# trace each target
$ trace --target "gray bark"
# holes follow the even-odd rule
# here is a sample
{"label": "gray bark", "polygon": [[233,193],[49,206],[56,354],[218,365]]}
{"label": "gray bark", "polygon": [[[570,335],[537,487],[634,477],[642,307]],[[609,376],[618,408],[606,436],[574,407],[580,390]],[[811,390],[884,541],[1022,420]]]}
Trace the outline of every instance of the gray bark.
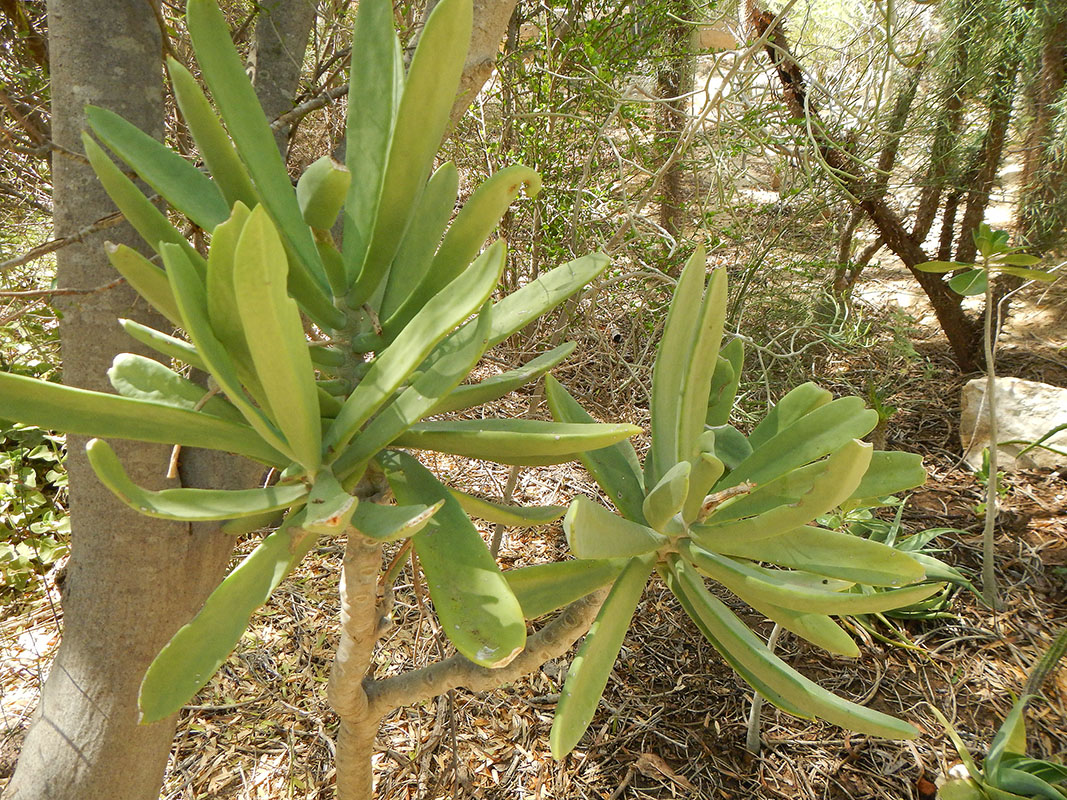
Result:
{"label": "gray bark", "polygon": [[[268,118],[272,120],[293,109],[295,95],[302,69],[309,36],[315,17],[315,0],[261,0],[259,14],[255,29],[255,43],[250,58],[256,92]],[[281,152],[286,153],[291,126],[286,125],[274,131],[275,138]]]}
{"label": "gray bark", "polygon": [[[63,599],[64,627],[62,640],[6,796],[20,800],[120,798],[133,800],[157,798],[177,718],[138,726],[137,692],[147,666],[180,625],[187,621],[220,578],[233,542],[214,528],[146,519],[117,501],[95,478],[84,456],[84,439],[68,437],[72,549]],[[137,0],[101,4],[92,0],[50,0],[48,7],[52,73],[53,130],[56,143],[80,153],[85,104],[94,103],[112,109],[144,130],[161,137],[163,116],[159,29],[150,4]],[[119,315],[161,324],[127,286],[65,302],[60,330],[65,383],[107,391],[105,373],[115,352],[135,349],[115,321]],[[114,209],[88,167],[69,158],[56,158],[54,171],[55,235],[68,235]],[[94,288],[114,280],[114,273],[104,253],[101,234],[57,253],[59,285]],[[156,489],[167,485],[168,447],[117,441],[116,448],[135,481]],[[216,454],[188,453],[182,476],[187,485],[212,469]],[[136,236],[125,226],[107,231],[110,239],[136,244]]]}

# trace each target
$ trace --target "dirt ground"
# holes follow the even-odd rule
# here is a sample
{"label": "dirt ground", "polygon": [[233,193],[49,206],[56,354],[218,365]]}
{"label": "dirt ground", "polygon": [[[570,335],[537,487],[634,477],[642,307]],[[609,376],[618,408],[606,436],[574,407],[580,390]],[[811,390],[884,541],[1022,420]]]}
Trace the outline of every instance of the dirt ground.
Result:
{"label": "dirt ground", "polygon": [[[864,655],[855,660],[832,657],[785,633],[778,642],[779,653],[793,666],[837,693],[914,722],[923,734],[911,743],[851,735],[831,725],[796,719],[768,707],[762,712],[762,752],[756,757],[743,747],[751,693],[706,643],[663,587],[653,583],[640,606],[592,728],[573,754],[560,763],[548,755],[548,732],[567,661],[563,659],[504,689],[480,695],[458,690],[384,720],[376,763],[380,798],[391,800],[423,798],[537,799],[694,798],[931,800],[936,780],[958,759],[929,707],[941,710],[976,754],[982,755],[1034,662],[1067,622],[1067,480],[1063,471],[1011,473],[997,534],[998,572],[1007,607],[996,615],[966,591],[956,595],[946,619],[853,626]],[[326,541],[274,595],[219,674],[183,713],[163,795],[168,798],[332,798],[334,717],[325,703],[325,685],[337,629],[337,583],[342,543]],[[958,396],[965,378],[953,371],[939,337],[924,333],[904,356],[887,356],[893,335],[883,333],[883,347],[859,347],[843,355],[828,347],[812,358],[812,372],[835,392],[860,392],[873,374],[889,379],[886,401],[896,409],[886,428],[888,448],[921,452],[931,476],[927,485],[909,497],[903,519],[910,533],[938,526],[955,530],[940,537],[944,560],[976,576],[980,569],[980,485],[959,466]],[[1,626],[0,788],[6,782],[57,639],[58,597],[54,588],[31,602],[7,608]],[[600,416],[646,424],[641,382],[647,378],[648,352],[616,318],[591,325],[573,360],[558,375]],[[422,665],[449,652],[409,567],[397,585],[396,626],[378,651],[377,670],[381,676]],[[1055,308],[1051,323],[1022,326],[1006,337],[1000,372],[1067,386],[1067,360],[1056,337],[1067,330]],[[1031,755],[1067,761],[1067,668],[1053,677],[1028,713]],[[526,504],[560,503],[595,488],[579,467],[523,469],[513,497]],[[506,569],[563,557],[566,545],[559,525],[537,531],[508,531],[500,554]],[[453,460],[439,464],[465,489],[499,498],[503,493],[508,469]],[[765,637],[771,625],[724,595]],[[503,412],[525,414],[527,398],[509,398]],[[518,364],[530,355],[508,351],[500,359]]]}

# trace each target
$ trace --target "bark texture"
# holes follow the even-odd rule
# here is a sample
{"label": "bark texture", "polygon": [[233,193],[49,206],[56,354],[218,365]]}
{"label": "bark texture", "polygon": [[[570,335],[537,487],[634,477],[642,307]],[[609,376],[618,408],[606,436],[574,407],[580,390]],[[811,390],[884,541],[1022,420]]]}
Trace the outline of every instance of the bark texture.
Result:
{"label": "bark texture", "polygon": [[[84,438],[68,437],[72,550],[63,600],[64,636],[6,796],[18,800],[157,799],[177,717],[150,725],[138,726],[137,691],[147,666],[180,625],[188,620],[220,577],[233,543],[213,526],[193,526],[144,518],[117,501],[95,478],[84,456]],[[118,0],[104,5],[90,0],[52,0],[48,3],[54,139],[62,146],[80,152],[85,103],[106,106],[155,136],[162,136],[162,79],[159,30],[151,5],[141,0]],[[115,352],[136,349],[115,321],[121,315],[158,325],[158,320],[127,286],[65,302],[61,331],[65,383],[108,391],[105,374]],[[114,210],[89,168],[69,158],[54,160],[55,236],[67,235]],[[105,256],[101,234],[57,253],[59,283],[66,287],[95,287],[111,282],[115,274]],[[165,487],[169,448],[116,441],[116,448],[135,482],[154,488]],[[182,482],[195,485],[197,477],[214,471],[215,453],[187,453]],[[108,238],[137,245],[136,237],[125,227],[108,230]]]}
{"label": "bark texture", "polygon": [[[255,44],[250,57],[256,94],[268,118],[272,120],[292,110],[311,29],[316,13],[314,0],[265,0],[261,2],[255,29]],[[281,152],[286,153],[291,126],[283,125],[273,132]]]}

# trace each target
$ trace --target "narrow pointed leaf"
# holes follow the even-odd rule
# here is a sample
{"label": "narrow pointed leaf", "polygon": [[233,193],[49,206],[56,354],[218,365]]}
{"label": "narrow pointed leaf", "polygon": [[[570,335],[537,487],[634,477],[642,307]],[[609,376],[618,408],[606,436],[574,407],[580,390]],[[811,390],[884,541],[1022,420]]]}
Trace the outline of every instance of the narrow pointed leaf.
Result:
{"label": "narrow pointed leaf", "polygon": [[247,627],[253,612],[261,606],[316,542],[317,537],[299,528],[300,513],[290,516],[284,526],[268,536],[223,581],[209,597],[194,619],[180,629],[151,664],[141,684],[139,700],[142,722],[147,723],[160,720],[176,712],[202,688],[225,661]]}
{"label": "narrow pointed leaf", "polygon": [[521,419],[475,419],[417,423],[392,441],[396,446],[417,449],[425,449],[494,461],[505,464],[542,465],[561,463],[577,459],[580,453],[608,446],[641,432],[637,426],[627,425],[560,423]]}
{"label": "narrow pointed leaf", "polygon": [[470,268],[430,301],[377,359],[366,375],[349,397],[325,437],[325,445],[335,457],[344,448],[360,428],[384,404],[438,343],[454,328],[482,305],[496,286],[504,266],[504,244],[499,242],[484,252]]}
{"label": "narrow pointed leaf", "polygon": [[628,563],[628,559],[591,559],[547,563],[505,571],[504,575],[520,604],[527,619],[534,619],[563,607],[591,593],[613,581]]}
{"label": "narrow pointed leaf", "polygon": [[105,246],[110,262],[132,287],[169,321],[177,326],[181,325],[180,315],[166,276],[165,272],[136,251],[125,245],[115,245],[109,242]]}
{"label": "narrow pointed leaf", "polygon": [[567,342],[531,360],[521,367],[498,374],[477,383],[459,386],[454,389],[434,407],[432,414],[442,414],[474,407],[500,398],[543,375],[571,354],[576,346],[575,342]]}
{"label": "narrow pointed leaf", "polygon": [[561,518],[568,509],[564,506],[516,506],[497,503],[452,489],[449,491],[468,515],[494,523],[512,527],[526,528],[546,525]]}
{"label": "narrow pointed leaf", "polygon": [[406,453],[395,453],[394,458],[395,469],[387,469],[387,477],[399,501],[406,504],[443,502],[443,506],[413,540],[442,629],[461,654],[477,664],[491,668],[505,667],[525,647],[526,629],[522,609],[481,537],[457,502],[427,469]]}
{"label": "narrow pointed leaf", "polygon": [[1056,274],[1046,272],[1039,270],[1035,270],[1012,266],[1002,266],[1000,271],[1020,278],[1024,280],[1036,280],[1042,282],[1054,282],[1060,277]]}
{"label": "narrow pointed leaf", "polygon": [[669,539],[650,528],[617,516],[584,496],[578,496],[572,502],[564,519],[563,527],[572,553],[579,559],[625,558],[651,553],[667,543]]}
{"label": "narrow pointed leaf", "polygon": [[195,77],[182,65],[168,56],[167,64],[177,105],[196,143],[200,155],[223,194],[229,207],[239,202],[250,208],[258,204],[258,196],[246,169],[221,123],[201,89]]}
{"label": "narrow pointed leaf", "polygon": [[86,110],[87,121],[98,137],[155,191],[198,226],[209,231],[229,216],[229,206],[216,184],[193,164],[174,151],[113,112],[100,107],[88,106]]}
{"label": "narrow pointed leaf", "polygon": [[237,309],[259,381],[262,386],[274,421],[281,430],[295,457],[310,472],[315,472],[321,461],[321,428],[314,370],[310,357],[299,311],[286,289],[288,264],[280,237],[265,210],[260,206],[252,211],[243,229],[234,254],[233,278]]}
{"label": "narrow pointed leaf", "polygon": [[653,567],[653,559],[633,558],[616,580],[608,597],[573,660],[561,693],[550,735],[550,745],[553,756],[560,760],[575,747],[591,722],[635,611]]}
{"label": "narrow pointed leaf", "polygon": [[301,483],[272,486],[267,488],[243,490],[218,490],[187,488],[179,488],[150,491],[137,486],[128,476],[115,453],[107,443],[99,439],[93,439],[85,446],[89,461],[96,475],[109,490],[130,507],[146,516],[165,519],[192,521],[222,520],[253,516],[288,508],[308,495],[308,487]]}
{"label": "narrow pointed leaf", "polygon": [[928,261],[916,265],[915,269],[923,272],[934,273],[945,273],[967,268],[973,266],[965,263],[949,261]]}
{"label": "narrow pointed leaf", "polygon": [[434,515],[444,505],[443,500],[430,505],[418,505],[390,506],[369,502],[360,503],[350,521],[351,526],[364,536],[383,542],[387,542],[411,537],[420,532]]}
{"label": "narrow pointed leaf", "polygon": [[378,287],[395,255],[428,177],[446,127],[462,72],[471,35],[472,17],[471,0],[442,0],[434,8],[426,23],[413,56],[396,116],[372,232],[354,289],[353,305],[358,305],[367,301]]}
{"label": "narrow pointed leaf", "polygon": [[[642,471],[633,445],[626,439],[611,446],[583,452],[580,457],[583,464],[612,501],[623,516],[634,522],[644,522],[642,506],[644,495]],[[562,385],[551,376],[547,376],[545,382],[548,403],[553,417],[558,421],[570,423],[590,423],[595,421],[567,391]]]}
{"label": "narrow pointed leaf", "polygon": [[[713,636],[712,644],[726,651],[774,692],[784,698],[793,708],[800,709],[805,715],[815,716],[854,731],[889,738],[915,738],[919,733],[913,726],[887,715],[842,699],[800,675],[774,654],[719,600],[707,590],[702,580],[679,559],[672,564],[680,589],[686,593],[692,608]],[[770,702],[775,703],[775,697],[767,697]]]}
{"label": "narrow pointed leaf", "polygon": [[288,460],[265,442],[249,427],[205,414],[156,403],[50,383],[7,373],[0,373],[0,397],[4,398],[0,413],[5,418],[43,428],[90,436],[182,445],[231,452],[270,464],[285,464]]}

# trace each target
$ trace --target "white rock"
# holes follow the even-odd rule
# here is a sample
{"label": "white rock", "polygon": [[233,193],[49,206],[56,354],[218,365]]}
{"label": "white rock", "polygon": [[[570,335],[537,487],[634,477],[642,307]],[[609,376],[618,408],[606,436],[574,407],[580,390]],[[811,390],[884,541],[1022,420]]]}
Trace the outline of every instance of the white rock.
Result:
{"label": "white rock", "polygon": [[[1037,440],[1056,427],[1067,424],[1067,389],[1046,384],[1012,377],[997,377],[996,382],[996,397],[1000,468],[1008,470],[1038,467],[1056,467],[1067,465],[1067,428],[1042,443],[1061,452],[1057,453],[1040,447],[1032,449],[1020,458],[1015,458],[1029,443]],[[960,435],[966,462],[974,469],[981,467],[983,450],[989,445],[988,412],[984,404],[986,377],[969,381],[962,391]]]}

